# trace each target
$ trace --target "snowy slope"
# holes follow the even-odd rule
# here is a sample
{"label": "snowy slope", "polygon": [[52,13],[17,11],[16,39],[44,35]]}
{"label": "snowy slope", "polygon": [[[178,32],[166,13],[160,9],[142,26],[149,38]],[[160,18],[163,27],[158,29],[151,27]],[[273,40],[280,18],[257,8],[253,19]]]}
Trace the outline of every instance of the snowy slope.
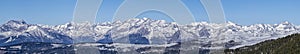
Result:
{"label": "snowy slope", "polygon": [[53,26],[45,25],[27,24],[23,21],[17,21],[13,20],[6,23],[0,26],[0,45],[8,45],[20,43],[25,42],[42,42],[65,43],[78,43],[87,42],[110,43],[123,43],[128,44],[126,43],[135,44],[164,44],[182,42],[187,42],[196,40],[200,43],[221,44],[226,44],[233,42],[237,45],[229,46],[229,48],[236,48],[241,46],[250,45],[266,40],[279,38],[294,33],[298,33],[300,30],[300,26],[296,26],[288,22],[283,22],[279,24],[257,24],[246,26],[238,25],[234,23],[230,22],[223,24],[216,24],[204,22],[199,22],[186,25],[180,25],[173,22],[169,23],[163,20],[153,20],[145,18],[143,19],[132,19],[122,22],[120,21],[94,24],[86,23],[67,23],[63,25],[59,25]]}
{"label": "snowy slope", "polygon": [[9,45],[22,43],[27,42],[42,42],[59,43],[64,43],[69,44],[73,43],[73,40],[68,36],[62,35],[58,33],[50,31],[53,29],[49,28],[42,28],[41,26],[32,24],[26,24],[26,22],[22,21],[18,21],[12,20],[10,21],[9,21],[5,24],[1,25],[0,30],[0,36],[3,36],[0,39],[0,46],[4,46]]}

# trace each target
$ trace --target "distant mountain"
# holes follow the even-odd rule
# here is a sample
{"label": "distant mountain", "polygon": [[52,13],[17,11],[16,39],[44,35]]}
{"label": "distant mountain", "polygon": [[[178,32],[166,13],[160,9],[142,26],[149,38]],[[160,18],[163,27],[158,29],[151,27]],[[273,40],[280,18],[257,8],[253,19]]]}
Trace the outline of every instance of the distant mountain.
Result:
{"label": "distant mountain", "polygon": [[228,54],[296,54],[300,53],[300,34],[293,34],[286,37],[277,39],[268,40],[251,46],[245,46],[240,48],[234,49],[228,49],[224,51]]}
{"label": "distant mountain", "polygon": [[12,21],[8,21],[7,23],[0,26],[0,37],[1,35],[0,42],[0,46],[4,46],[9,45],[18,44],[26,42],[38,42],[55,43],[62,43],[69,44],[73,43],[73,40],[68,36],[64,35],[51,31],[53,29],[49,28],[44,28],[39,25],[31,24],[26,24],[26,22],[22,21],[10,20]]}
{"label": "distant mountain", "polygon": [[[300,27],[292,24],[288,22],[284,22],[279,24],[270,25],[272,24],[257,24],[246,26],[238,25],[234,23],[230,22],[222,24],[218,24],[203,22],[199,22],[193,23],[186,25],[181,25],[174,22],[169,23],[163,20],[153,20],[145,18],[143,19],[131,19],[123,22],[119,21],[102,23],[95,24],[87,23],[67,23],[63,25],[59,25],[53,26],[37,24],[28,24],[24,21],[11,20],[4,24],[0,26],[0,46],[4,46],[11,45],[28,42],[36,42],[59,43],[68,44],[90,42],[108,44],[116,43],[139,44],[160,44],[158,45],[166,44],[184,42],[191,42],[200,43],[200,45],[204,45],[209,44],[213,45],[216,44],[220,46],[211,46],[207,48],[219,47],[230,48],[234,49],[239,47],[251,45],[267,40],[280,38],[290,34],[297,33],[300,31]],[[201,47],[206,47],[205,45]]]}

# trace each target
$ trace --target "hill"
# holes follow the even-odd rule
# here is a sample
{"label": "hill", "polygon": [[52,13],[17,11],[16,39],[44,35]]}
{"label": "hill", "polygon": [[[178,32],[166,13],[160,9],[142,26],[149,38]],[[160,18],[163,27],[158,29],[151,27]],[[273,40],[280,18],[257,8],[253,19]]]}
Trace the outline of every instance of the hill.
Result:
{"label": "hill", "polygon": [[242,47],[241,48],[233,49],[229,49],[225,50],[225,53],[228,54],[299,54],[300,52],[300,34],[298,33],[299,34],[294,34],[286,36],[287,37],[276,39],[277,40],[272,39],[274,40],[269,40],[259,43],[255,45]]}

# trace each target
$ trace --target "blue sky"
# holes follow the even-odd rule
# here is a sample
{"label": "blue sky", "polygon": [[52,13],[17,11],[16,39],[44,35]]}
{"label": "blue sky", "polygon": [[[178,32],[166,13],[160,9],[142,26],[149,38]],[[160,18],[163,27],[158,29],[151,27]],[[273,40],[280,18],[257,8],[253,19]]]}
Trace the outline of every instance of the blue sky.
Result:
{"label": "blue sky", "polygon": [[[293,23],[297,25],[300,25],[300,0],[222,0],[222,2],[226,17],[228,21],[230,21],[243,25],[247,25],[260,23],[273,24],[279,23],[284,21],[288,21]],[[75,8],[76,0],[0,0],[0,24],[2,24],[9,20],[18,20],[22,19],[28,22],[28,23],[37,24],[44,24],[53,25],[64,24],[71,21],[72,20],[74,8]],[[99,10],[97,17],[96,22],[100,22],[111,21],[111,19],[116,11],[116,10],[123,1],[124,0],[104,0],[102,5]],[[190,10],[198,22],[204,21],[208,21],[208,18],[206,13],[204,9],[199,0],[182,0],[182,1]]]}

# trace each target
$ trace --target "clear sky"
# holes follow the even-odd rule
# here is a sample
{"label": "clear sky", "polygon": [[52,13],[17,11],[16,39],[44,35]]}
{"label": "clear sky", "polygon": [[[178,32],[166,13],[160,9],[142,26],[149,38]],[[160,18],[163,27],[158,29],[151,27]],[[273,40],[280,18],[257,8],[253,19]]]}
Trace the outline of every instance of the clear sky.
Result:
{"label": "clear sky", "polygon": [[[279,23],[284,21],[288,21],[294,24],[299,25],[300,25],[300,0],[222,0],[222,2],[226,17],[228,21],[230,21],[243,25],[247,25],[260,23],[273,24]],[[53,25],[64,24],[71,21],[73,16],[73,12],[76,4],[76,0],[0,0],[0,24],[2,24],[9,20],[20,20],[22,19],[29,23],[36,24],[44,24]],[[104,0],[103,3],[98,12],[96,22],[102,22],[111,21],[111,19],[116,11],[116,10],[123,1],[124,0]],[[183,3],[187,6],[194,16],[198,22],[204,21],[208,21],[208,18],[206,13],[204,9],[199,0],[182,0]]]}

